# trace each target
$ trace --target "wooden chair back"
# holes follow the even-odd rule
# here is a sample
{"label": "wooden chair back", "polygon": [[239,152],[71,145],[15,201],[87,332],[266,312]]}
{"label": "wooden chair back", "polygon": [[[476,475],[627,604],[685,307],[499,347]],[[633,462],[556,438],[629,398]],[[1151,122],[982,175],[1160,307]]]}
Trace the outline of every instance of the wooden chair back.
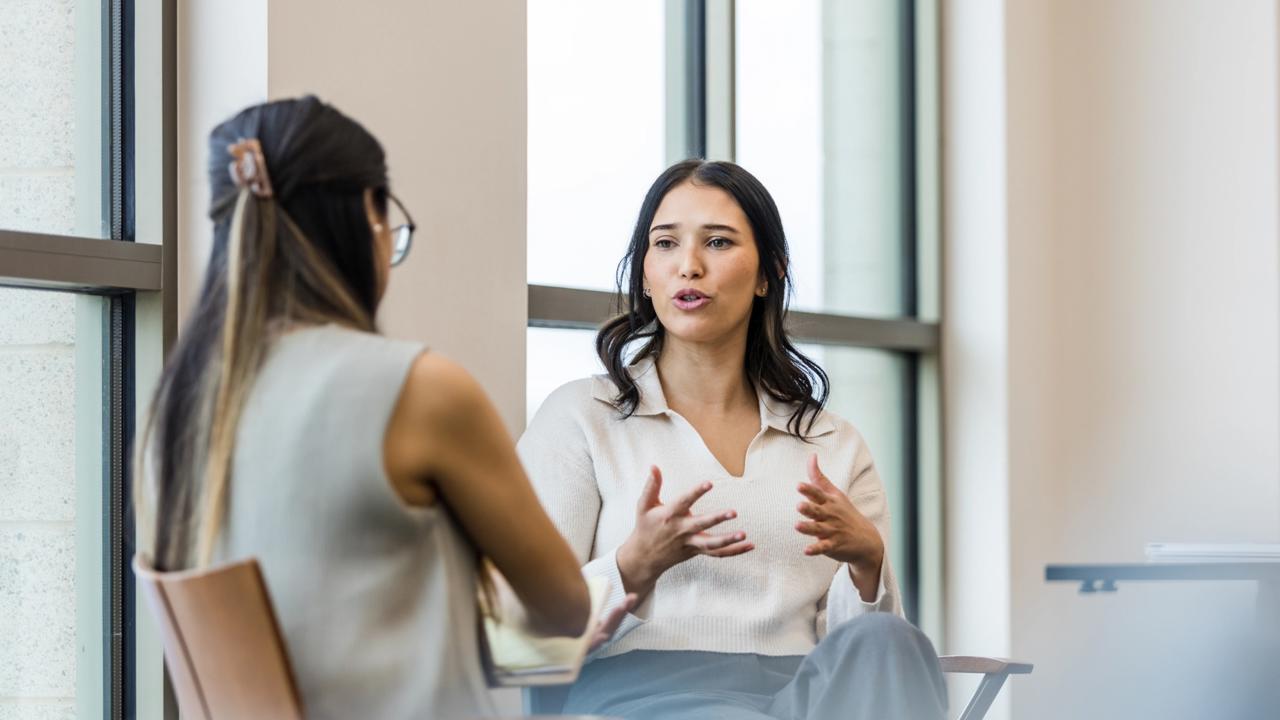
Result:
{"label": "wooden chair back", "polygon": [[251,559],[207,569],[167,573],[154,571],[146,557],[139,555],[133,561],[134,573],[161,629],[166,662],[184,720],[218,720],[236,718],[302,719],[302,704],[268,591],[257,560]]}

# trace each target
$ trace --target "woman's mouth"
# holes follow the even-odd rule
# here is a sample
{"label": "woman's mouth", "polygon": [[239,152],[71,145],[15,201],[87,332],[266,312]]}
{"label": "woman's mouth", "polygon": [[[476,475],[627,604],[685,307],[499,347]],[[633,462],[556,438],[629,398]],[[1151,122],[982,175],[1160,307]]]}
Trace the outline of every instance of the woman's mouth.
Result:
{"label": "woman's mouth", "polygon": [[691,289],[683,289],[676,293],[672,299],[673,304],[680,310],[689,311],[696,310],[704,306],[710,302],[711,298],[699,291]]}

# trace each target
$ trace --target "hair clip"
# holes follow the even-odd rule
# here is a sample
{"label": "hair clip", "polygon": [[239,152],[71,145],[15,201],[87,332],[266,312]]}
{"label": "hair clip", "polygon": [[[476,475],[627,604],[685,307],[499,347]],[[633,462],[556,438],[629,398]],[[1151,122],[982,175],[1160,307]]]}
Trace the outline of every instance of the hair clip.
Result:
{"label": "hair clip", "polygon": [[243,189],[248,188],[257,198],[271,198],[274,194],[261,144],[256,138],[242,139],[227,148],[233,159],[229,166],[230,176],[237,187]]}

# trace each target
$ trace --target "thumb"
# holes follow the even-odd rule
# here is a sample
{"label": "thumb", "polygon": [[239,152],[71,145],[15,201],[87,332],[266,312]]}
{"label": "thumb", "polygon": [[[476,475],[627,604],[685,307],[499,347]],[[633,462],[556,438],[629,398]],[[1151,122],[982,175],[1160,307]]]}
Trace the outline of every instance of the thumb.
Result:
{"label": "thumb", "polygon": [[822,472],[819,466],[818,457],[816,453],[810,455],[808,465],[808,475],[810,482],[826,490],[832,490],[833,486],[828,479]]}
{"label": "thumb", "polygon": [[660,469],[656,466],[651,466],[648,478],[642,491],[639,503],[639,508],[642,512],[661,505],[660,498],[660,494],[662,483],[662,477]]}

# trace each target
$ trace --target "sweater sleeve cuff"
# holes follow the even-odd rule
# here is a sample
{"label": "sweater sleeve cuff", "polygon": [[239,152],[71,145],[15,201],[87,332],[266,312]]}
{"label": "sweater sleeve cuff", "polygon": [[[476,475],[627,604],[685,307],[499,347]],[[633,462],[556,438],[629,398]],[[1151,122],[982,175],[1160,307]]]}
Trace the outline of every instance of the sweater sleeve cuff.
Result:
{"label": "sweater sleeve cuff", "polygon": [[870,602],[864,601],[853,581],[850,568],[847,564],[841,563],[831,585],[828,596],[827,620],[829,628],[862,615],[875,612],[887,612],[891,610],[886,585],[887,555],[881,566],[878,585],[875,599]]}
{"label": "sweater sleeve cuff", "polygon": [[[585,577],[603,576],[609,579],[609,593],[601,613],[602,617],[625,600],[626,593],[616,559],[616,549],[588,562],[582,569]],[[625,615],[611,639],[603,644],[587,657],[588,661],[600,654],[612,643],[646,622],[630,612]]]}

